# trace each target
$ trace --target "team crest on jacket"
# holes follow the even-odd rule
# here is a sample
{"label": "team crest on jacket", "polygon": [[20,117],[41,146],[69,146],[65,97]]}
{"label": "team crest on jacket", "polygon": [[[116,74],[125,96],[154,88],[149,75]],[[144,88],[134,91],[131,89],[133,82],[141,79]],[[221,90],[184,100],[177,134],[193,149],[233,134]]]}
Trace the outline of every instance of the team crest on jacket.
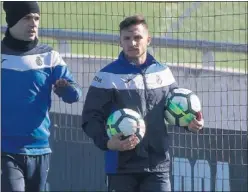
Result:
{"label": "team crest on jacket", "polygon": [[39,66],[41,66],[43,63],[42,59],[40,58],[42,57],[37,56],[36,59],[36,64]]}
{"label": "team crest on jacket", "polygon": [[162,80],[160,76],[158,75],[156,75],[156,83],[158,84],[162,84]]}

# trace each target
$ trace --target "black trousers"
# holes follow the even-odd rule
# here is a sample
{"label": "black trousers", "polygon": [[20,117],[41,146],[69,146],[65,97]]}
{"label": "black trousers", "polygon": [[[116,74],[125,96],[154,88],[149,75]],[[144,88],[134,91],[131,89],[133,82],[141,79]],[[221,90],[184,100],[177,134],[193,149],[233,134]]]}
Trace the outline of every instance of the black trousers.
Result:
{"label": "black trousers", "polygon": [[107,176],[107,180],[108,190],[110,192],[164,192],[171,191],[171,185],[170,181],[169,170],[168,172],[164,172],[158,173],[160,172],[152,173],[144,173],[124,174],[110,174]]}
{"label": "black trousers", "polygon": [[1,156],[1,192],[11,192],[15,191],[22,192],[20,191],[31,192],[36,192],[45,191],[47,177],[48,175],[50,159],[50,154],[38,155],[33,156],[16,154],[2,153]]}

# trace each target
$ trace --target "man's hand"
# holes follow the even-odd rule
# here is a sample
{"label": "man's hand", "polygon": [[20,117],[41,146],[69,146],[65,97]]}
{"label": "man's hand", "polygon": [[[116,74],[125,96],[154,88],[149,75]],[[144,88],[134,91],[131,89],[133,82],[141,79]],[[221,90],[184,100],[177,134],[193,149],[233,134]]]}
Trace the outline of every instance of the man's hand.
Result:
{"label": "man's hand", "polygon": [[191,121],[189,125],[188,126],[188,130],[195,133],[202,129],[204,125],[204,120],[202,116],[202,114],[203,113],[199,112],[197,113],[197,117]]}
{"label": "man's hand", "polygon": [[60,79],[56,81],[54,86],[53,89],[55,93],[59,96],[61,96],[63,93],[64,88],[67,88],[65,87],[70,86],[70,84],[67,80],[63,79]]}
{"label": "man's hand", "polygon": [[124,134],[120,133],[115,135],[108,141],[107,146],[110,150],[123,151],[130,150],[134,149],[139,142],[139,140],[137,136],[136,135],[132,135],[127,138],[123,140],[121,140],[121,138],[123,135]]}

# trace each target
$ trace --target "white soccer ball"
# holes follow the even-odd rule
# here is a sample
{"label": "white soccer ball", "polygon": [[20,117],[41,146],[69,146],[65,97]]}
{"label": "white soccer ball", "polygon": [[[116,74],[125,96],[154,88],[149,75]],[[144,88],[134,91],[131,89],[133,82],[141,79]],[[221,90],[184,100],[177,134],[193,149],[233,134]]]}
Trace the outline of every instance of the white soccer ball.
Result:
{"label": "white soccer ball", "polygon": [[112,113],[109,117],[107,121],[107,133],[109,138],[118,133],[123,133],[124,137],[127,137],[133,134],[136,134],[140,141],[144,136],[146,129],[145,123],[141,115],[135,111],[130,109],[124,108],[125,109],[120,109]]}
{"label": "white soccer ball", "polygon": [[171,91],[168,95],[166,99],[165,106],[165,119],[170,125],[183,126],[188,126],[191,121],[196,117],[197,117],[197,113],[201,111],[201,103],[198,97],[195,93],[190,90],[183,88],[176,88]]}

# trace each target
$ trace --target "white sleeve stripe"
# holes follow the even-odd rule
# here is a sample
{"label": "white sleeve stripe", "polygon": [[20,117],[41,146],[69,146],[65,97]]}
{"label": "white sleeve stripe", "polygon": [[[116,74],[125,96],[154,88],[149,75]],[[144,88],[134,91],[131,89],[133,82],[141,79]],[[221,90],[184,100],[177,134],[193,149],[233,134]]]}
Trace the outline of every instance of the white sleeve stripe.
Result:
{"label": "white sleeve stripe", "polygon": [[54,67],[59,65],[64,66],[66,66],[67,65],[61,56],[58,52],[53,50],[52,53],[52,64]]}

